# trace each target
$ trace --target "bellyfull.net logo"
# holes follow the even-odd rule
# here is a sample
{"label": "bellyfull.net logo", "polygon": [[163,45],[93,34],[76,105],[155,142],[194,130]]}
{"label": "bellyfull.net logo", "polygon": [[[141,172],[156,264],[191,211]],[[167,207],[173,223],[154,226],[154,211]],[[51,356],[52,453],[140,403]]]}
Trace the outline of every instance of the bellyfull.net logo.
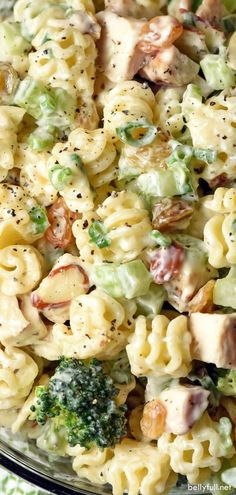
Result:
{"label": "bellyfull.net logo", "polygon": [[216,493],[221,491],[225,491],[227,494],[227,492],[232,491],[232,487],[228,485],[222,485],[218,483],[209,483],[207,484],[198,484],[194,485],[188,484],[188,490],[191,492],[207,493],[211,492],[212,493]]}

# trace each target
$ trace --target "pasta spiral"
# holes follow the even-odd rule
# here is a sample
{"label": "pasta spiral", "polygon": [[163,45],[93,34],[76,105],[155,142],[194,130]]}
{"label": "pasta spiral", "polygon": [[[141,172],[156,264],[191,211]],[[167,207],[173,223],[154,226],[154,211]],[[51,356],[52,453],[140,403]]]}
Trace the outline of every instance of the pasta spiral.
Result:
{"label": "pasta spiral", "polygon": [[113,192],[102,204],[97,210],[98,217],[103,221],[110,240],[110,245],[103,249],[103,257],[108,261],[112,261],[123,262],[132,260],[141,254],[143,249],[150,245],[149,235],[152,229],[147,210],[144,207],[143,201],[135,193],[127,191]]}
{"label": "pasta spiral", "polygon": [[131,495],[146,495],[163,494],[167,493],[171,486],[176,481],[176,477],[171,473],[168,455],[159,451],[155,446],[128,439],[124,439],[121,443],[115,446],[113,458],[105,464],[105,478],[112,486],[114,495],[121,495],[126,491]]}
{"label": "pasta spiral", "polygon": [[177,138],[181,135],[181,132],[185,124],[184,121],[182,111],[181,102],[184,91],[184,89],[180,88],[169,88],[165,89],[162,89],[157,93],[156,98],[155,115],[154,119],[156,124],[160,127],[163,132],[172,137]]}
{"label": "pasta spiral", "polygon": [[52,150],[52,154],[48,161],[49,170],[58,165],[64,167],[70,171],[70,179],[60,192],[61,195],[64,199],[68,207],[71,211],[78,212],[88,211],[93,209],[93,193],[87,176],[83,169],[75,160],[79,160],[79,156],[72,151],[65,145],[61,143],[57,143]]}
{"label": "pasta spiral", "polygon": [[206,197],[205,204],[206,208],[208,208],[213,211],[221,214],[230,213],[232,213],[236,211],[236,189],[232,188],[218,187],[215,191],[213,196],[210,196]]}
{"label": "pasta spiral", "polygon": [[209,257],[209,261],[212,266],[216,268],[220,268],[229,266],[236,263],[236,233],[235,229],[236,219],[236,212],[225,215],[218,214],[213,216],[206,224],[204,230],[204,241],[206,246],[208,250]]}
{"label": "pasta spiral", "polygon": [[[213,422],[206,412],[200,420],[194,424],[193,428],[186,434],[176,436],[170,433],[163,433],[158,442],[158,449],[162,452],[169,455],[171,468],[176,472],[186,476],[190,483],[197,483],[203,481],[209,477],[211,471],[216,472],[221,468],[221,443],[220,436],[217,429],[217,423]],[[228,457],[232,457],[234,450],[233,448]]]}
{"label": "pasta spiral", "polygon": [[17,144],[17,133],[19,125],[23,118],[25,111],[22,109],[17,107],[4,105],[6,106],[0,106],[0,182],[5,179],[9,170],[15,166],[15,161],[14,161]]}
{"label": "pasta spiral", "polygon": [[0,250],[0,290],[5,294],[10,296],[23,294],[33,289],[41,279],[42,273],[42,266],[39,252],[33,246],[12,245]]}
{"label": "pasta spiral", "polygon": [[109,142],[105,130],[99,129],[92,131],[85,130],[81,128],[78,128],[69,134],[69,144],[72,149],[76,149],[82,161],[89,178],[91,184],[94,189],[102,186],[107,183],[111,182],[117,176],[116,164],[115,166],[116,150],[114,144]]}
{"label": "pasta spiral", "polygon": [[48,152],[36,152],[30,148],[26,143],[19,143],[16,151],[15,160],[15,166],[20,169],[20,184],[27,194],[29,194],[38,201],[38,205],[47,206],[55,202],[57,198],[57,194],[50,181],[48,175]]}
{"label": "pasta spiral", "polygon": [[118,140],[115,129],[129,122],[139,121],[141,119],[145,119],[152,123],[153,119],[153,112],[155,103],[155,99],[153,94],[149,87],[146,86],[145,83],[142,84],[135,81],[127,81],[116,85],[116,87],[109,92],[106,98],[106,102],[104,108],[104,127],[110,137],[113,141]]}
{"label": "pasta spiral", "polygon": [[136,321],[134,333],[129,337],[129,343],[126,348],[131,366],[132,373],[136,376],[154,376],[158,377],[168,375],[176,378],[186,376],[190,370],[191,364],[191,356],[190,352],[191,336],[187,326],[187,318],[182,315],[175,318],[171,321],[164,315],[158,315],[151,321],[143,316],[139,316]]}
{"label": "pasta spiral", "polygon": [[20,186],[11,185],[4,183],[0,185],[0,249],[13,244],[24,243],[28,244],[32,243],[42,236],[42,233],[36,233],[33,227],[33,223],[30,218],[29,212],[32,208],[37,207],[36,201],[28,196]]}
{"label": "pasta spiral", "polygon": [[67,447],[67,454],[74,457],[73,464],[73,468],[78,475],[78,476],[83,478],[88,479],[93,483],[98,484],[105,484],[104,471],[106,464],[113,454],[112,449],[105,448],[101,451],[98,447],[94,447],[88,450],[78,445],[74,447]]}
{"label": "pasta spiral", "polygon": [[38,373],[38,367],[31,357],[22,350],[13,347],[4,349],[0,349],[0,409],[7,409],[21,405],[23,401],[29,394],[35,379]]}

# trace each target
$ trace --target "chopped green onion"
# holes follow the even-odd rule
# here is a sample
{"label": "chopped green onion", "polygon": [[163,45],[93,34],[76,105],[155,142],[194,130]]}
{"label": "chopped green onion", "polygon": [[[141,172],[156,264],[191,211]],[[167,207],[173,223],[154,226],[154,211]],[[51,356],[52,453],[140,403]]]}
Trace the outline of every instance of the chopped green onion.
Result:
{"label": "chopped green onion", "polygon": [[[136,122],[130,122],[120,127],[116,128],[116,133],[120,140],[125,143],[135,147],[139,147],[151,144],[155,138],[157,134],[157,128],[145,119],[142,119]],[[137,139],[133,137],[132,132],[136,129],[142,129],[147,132],[143,135]]]}
{"label": "chopped green onion", "polygon": [[231,14],[233,15],[229,15],[224,17],[223,16],[222,23],[224,30],[225,31],[228,33],[235,32],[236,28],[236,16],[235,14]]}
{"label": "chopped green onion", "polygon": [[107,230],[104,225],[103,222],[99,221],[93,221],[90,227],[89,228],[89,234],[91,242],[95,243],[97,247],[101,249],[109,246],[111,241],[110,240],[107,236]]}
{"label": "chopped green onion", "polygon": [[59,165],[54,165],[49,171],[49,176],[51,183],[56,190],[59,191],[63,190],[66,187],[70,180],[73,174],[72,170],[68,167],[64,167]]}
{"label": "chopped green onion", "polygon": [[43,150],[43,149],[51,147],[54,143],[55,140],[53,132],[54,132],[54,129],[49,128],[48,131],[46,128],[38,127],[36,130],[31,133],[27,140],[29,145],[31,149],[39,151]]}
{"label": "chopped green onion", "polygon": [[217,157],[217,153],[215,150],[207,149],[193,148],[193,155],[196,159],[204,161],[210,164],[216,161]]}
{"label": "chopped green onion", "polygon": [[34,225],[34,230],[36,235],[37,234],[42,233],[48,228],[49,224],[47,216],[46,211],[44,208],[40,207],[33,207],[29,212],[29,216]]}
{"label": "chopped green onion", "polygon": [[175,162],[182,161],[187,164],[190,162],[193,155],[193,150],[190,146],[184,145],[178,145],[174,150],[168,160],[168,163],[171,164]]}
{"label": "chopped green onion", "polygon": [[82,161],[80,157],[77,153],[72,153],[71,155],[71,159],[74,163],[75,162],[76,165],[80,166],[82,165]]}
{"label": "chopped green onion", "polygon": [[163,247],[167,247],[171,245],[172,241],[170,237],[166,235],[164,235],[160,232],[157,230],[152,230],[150,236],[151,234],[151,237],[156,243],[157,244]]}

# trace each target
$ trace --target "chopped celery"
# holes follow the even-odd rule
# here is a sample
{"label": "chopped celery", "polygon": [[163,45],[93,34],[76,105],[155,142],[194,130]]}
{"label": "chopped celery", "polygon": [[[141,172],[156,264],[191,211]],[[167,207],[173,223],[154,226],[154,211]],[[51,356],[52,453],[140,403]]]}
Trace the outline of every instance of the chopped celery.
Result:
{"label": "chopped celery", "polygon": [[118,276],[124,291],[124,295],[127,299],[131,299],[138,296],[145,295],[149,288],[151,281],[151,276],[144,263],[138,259],[124,264],[119,265],[117,269]]}
{"label": "chopped celery", "polygon": [[125,297],[129,299],[143,295],[147,293],[151,282],[151,277],[149,272],[141,260],[136,260],[123,264],[105,263],[95,266],[92,273],[92,279],[97,286],[101,287],[113,297]]}
{"label": "chopped celery", "polygon": [[213,300],[214,304],[221,306],[230,307],[236,309],[236,267],[233,266],[226,277],[219,279],[217,279],[214,287],[213,296]]}
{"label": "chopped celery", "polygon": [[219,90],[228,88],[235,85],[235,76],[233,71],[227,64],[223,56],[220,55],[208,54],[201,60],[200,65],[207,81],[210,86],[215,90]]}
{"label": "chopped celery", "polygon": [[137,297],[136,301],[137,305],[137,313],[148,316],[160,314],[164,302],[166,298],[166,292],[163,286],[152,283],[148,291],[145,295]]}
{"label": "chopped celery", "polygon": [[191,180],[191,173],[189,169],[185,164],[183,161],[178,161],[171,163],[170,166],[174,176],[177,189],[180,195],[186,194],[193,191],[193,188]]}
{"label": "chopped celery", "polygon": [[[43,84],[32,79],[28,77],[22,80],[18,86],[14,99],[14,104],[23,108],[33,117],[36,119],[43,117],[43,111],[46,111],[45,106],[45,99],[50,96],[49,91]],[[41,106],[41,100],[43,102],[44,110]],[[50,108],[52,108],[52,102],[50,99]],[[55,104],[54,109],[55,111]]]}
{"label": "chopped celery", "polygon": [[110,295],[115,298],[119,298],[124,297],[124,293],[123,288],[120,281],[117,273],[117,269],[118,265],[114,263],[103,263],[103,264],[95,266],[92,272],[92,279],[96,286],[101,287]]}
{"label": "chopped celery", "polygon": [[21,55],[30,51],[31,47],[30,43],[22,36],[19,23],[11,22],[6,20],[0,23],[0,59],[6,61],[8,56],[9,57],[16,55]]}
{"label": "chopped celery", "polygon": [[142,174],[136,179],[132,182],[132,187],[147,198],[147,200],[152,198],[169,196],[171,197],[180,194],[180,193],[176,185],[175,179],[173,173],[168,169],[160,169],[158,170],[152,171]]}

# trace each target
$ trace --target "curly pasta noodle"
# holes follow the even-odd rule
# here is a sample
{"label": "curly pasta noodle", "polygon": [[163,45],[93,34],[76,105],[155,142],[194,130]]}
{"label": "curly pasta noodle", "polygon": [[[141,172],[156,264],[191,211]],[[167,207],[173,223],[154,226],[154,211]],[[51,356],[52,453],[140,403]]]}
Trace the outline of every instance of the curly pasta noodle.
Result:
{"label": "curly pasta noodle", "polygon": [[214,215],[206,224],[204,230],[204,241],[206,246],[208,250],[209,257],[209,261],[212,266],[216,268],[220,268],[229,266],[236,263],[236,233],[235,229],[236,217],[236,212],[223,215]]}
{"label": "curly pasta noodle", "polygon": [[4,183],[0,185],[0,249],[13,244],[24,243],[28,244],[34,242],[44,234],[41,233],[37,234],[33,228],[33,224],[28,213],[33,208],[38,206],[35,200],[27,195],[23,189],[19,186],[11,185]]}
{"label": "curly pasta noodle", "polygon": [[38,373],[38,366],[28,354],[22,350],[12,347],[4,349],[0,349],[0,409],[4,410],[21,405],[23,401],[29,394],[34,381]]}
{"label": "curly pasta noodle", "polygon": [[132,373],[136,376],[154,376],[158,377],[168,375],[176,378],[186,376],[191,368],[191,356],[190,352],[191,336],[187,326],[187,318],[182,315],[175,318],[171,321],[163,315],[158,315],[152,321],[143,316],[139,316],[136,321],[134,333],[129,337],[129,343],[126,348],[131,366]]}
{"label": "curly pasta noodle", "polygon": [[32,246],[13,245],[4,248],[0,250],[0,290],[5,294],[10,296],[23,294],[35,288],[42,276],[42,267],[40,253]]}
{"label": "curly pasta noodle", "polygon": [[48,175],[48,152],[36,152],[29,147],[26,143],[19,143],[17,147],[15,158],[15,167],[20,168],[20,184],[27,194],[29,194],[36,199],[39,204],[43,206],[47,206],[55,202],[57,198],[57,194],[50,181]]}
{"label": "curly pasta noodle", "polygon": [[22,120],[25,113],[23,109],[17,107],[4,105],[6,106],[0,106],[0,181],[3,181],[6,177],[9,170],[15,166],[15,155],[17,144],[17,133],[19,125]]}
{"label": "curly pasta noodle", "polygon": [[34,343],[33,347],[36,354],[51,360],[59,359],[60,355],[82,359],[93,357],[104,360],[110,359],[118,354],[127,345],[128,331],[123,324],[125,317],[125,312],[121,304],[100,289],[97,289],[88,294],[83,294],[73,300],[70,306],[70,329],[66,325],[56,324],[49,331],[45,339]]}
{"label": "curly pasta noodle", "polygon": [[162,89],[157,92],[156,99],[156,103],[154,115],[154,120],[156,124],[160,127],[163,132],[175,138],[179,137],[184,126],[185,125],[182,112],[181,102],[184,91],[184,89],[180,88],[168,88],[166,89]]}
{"label": "curly pasta noodle", "polygon": [[116,85],[108,94],[105,100],[104,113],[104,127],[110,137],[113,141],[118,140],[115,129],[129,122],[139,121],[141,119],[145,119],[152,123],[153,119],[153,113],[155,102],[155,98],[150,88],[143,84],[133,81],[127,81]]}
{"label": "curly pasta noodle", "polygon": [[[190,483],[197,483],[203,481],[209,477],[212,471],[217,472],[221,466],[221,440],[217,428],[218,424],[209,417],[208,413],[204,413],[202,417],[193,427],[189,432],[183,435],[176,435],[169,433],[165,433],[158,439],[158,449],[162,452],[169,455],[171,468],[176,472],[186,476]],[[233,456],[235,448],[232,448],[232,452],[229,453],[229,457]]]}
{"label": "curly pasta noodle", "polygon": [[125,491],[132,495],[146,495],[163,494],[167,493],[171,486],[176,481],[176,477],[171,472],[169,460],[169,456],[159,451],[155,446],[128,439],[124,439],[121,443],[115,446],[113,458],[105,464],[105,479],[112,485],[113,495],[122,495]]}
{"label": "curly pasta noodle", "polygon": [[74,447],[67,447],[67,454],[74,457],[73,464],[73,468],[78,475],[78,476],[83,478],[88,479],[93,483],[98,484],[102,484],[106,483],[104,476],[104,470],[107,462],[112,458],[113,454],[113,450],[109,448],[105,448],[101,451],[98,447],[94,447],[88,450],[78,445]]}
{"label": "curly pasta noodle", "polygon": [[206,197],[205,206],[211,210],[215,212],[223,214],[236,212],[236,189],[232,188],[218,187],[215,191],[213,196],[210,196]]}
{"label": "curly pasta noodle", "polygon": [[226,173],[229,178],[234,179],[236,167],[235,152],[235,137],[236,113],[235,90],[227,92],[222,91],[219,95],[208,99],[207,102],[193,108],[193,112],[190,113],[189,119],[187,125],[190,131],[193,144],[193,147],[205,149],[210,148],[218,152],[217,158],[212,164],[208,164],[203,170],[202,177],[206,180],[210,180],[219,175]]}
{"label": "curly pasta noodle", "polygon": [[143,201],[135,193],[127,191],[113,192],[102,204],[97,210],[98,217],[102,220],[107,231],[110,242],[108,248],[103,248],[103,257],[108,261],[112,261],[123,262],[133,260],[150,244],[149,235],[152,229],[147,210],[144,207]]}
{"label": "curly pasta noodle", "polygon": [[108,142],[108,137],[105,130],[101,129],[97,129],[92,131],[81,129],[83,128],[77,128],[76,130],[72,131],[69,137],[67,145],[69,144],[71,151],[76,150],[82,161],[89,178],[89,180],[93,188],[98,188],[111,181],[117,176],[116,155],[116,149],[113,143]]}
{"label": "curly pasta noodle", "polygon": [[76,156],[71,149],[61,143],[57,143],[54,147],[51,155],[48,161],[49,170],[58,165],[70,169],[71,173],[71,177],[67,184],[60,192],[70,210],[76,212],[80,212],[92,210],[94,205],[93,199],[94,195],[87,176],[83,169],[75,160]]}

